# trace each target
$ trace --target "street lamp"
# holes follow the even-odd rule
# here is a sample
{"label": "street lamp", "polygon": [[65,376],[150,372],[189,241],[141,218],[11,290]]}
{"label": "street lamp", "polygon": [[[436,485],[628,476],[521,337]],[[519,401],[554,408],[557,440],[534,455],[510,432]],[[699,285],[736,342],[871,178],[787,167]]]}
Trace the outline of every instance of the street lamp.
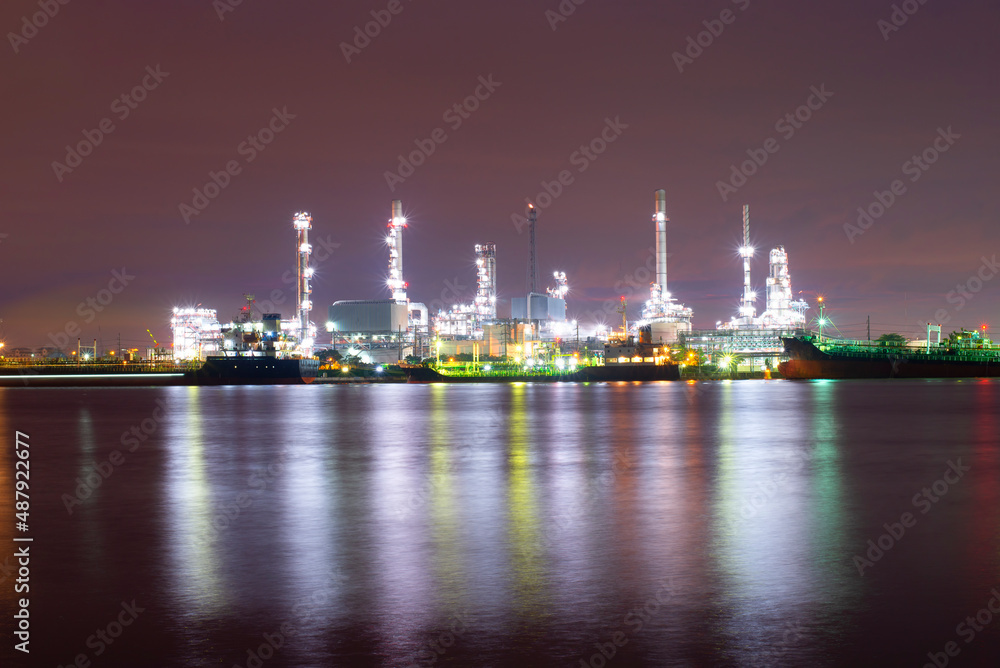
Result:
{"label": "street lamp", "polygon": [[823,327],[825,323],[824,312],[825,304],[824,299],[821,295],[818,300],[820,307],[820,316],[818,321],[819,329],[819,337],[821,343],[823,339]]}

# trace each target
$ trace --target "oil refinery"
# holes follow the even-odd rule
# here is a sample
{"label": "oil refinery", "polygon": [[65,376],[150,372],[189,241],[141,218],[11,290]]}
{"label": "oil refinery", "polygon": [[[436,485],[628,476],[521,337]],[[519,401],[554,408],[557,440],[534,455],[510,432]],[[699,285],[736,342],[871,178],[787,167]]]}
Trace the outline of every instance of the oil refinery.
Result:
{"label": "oil refinery", "polygon": [[[290,231],[294,234],[295,310],[284,317],[268,304],[264,313],[251,293],[243,295],[244,303],[232,317],[219,319],[219,309],[202,306],[177,306],[170,315],[173,344],[147,352],[146,363],[189,365],[230,361],[217,369],[201,370],[200,380],[238,377],[248,371],[242,367],[270,359],[286,378],[309,377],[315,357],[352,360],[357,365],[396,365],[432,359],[439,369],[455,363],[455,372],[511,377],[523,375],[568,375],[595,365],[615,366],[622,377],[664,377],[660,371],[641,371],[645,367],[714,364],[744,372],[770,372],[785,358],[782,338],[803,334],[809,303],[796,297],[791,281],[788,254],[781,244],[769,250],[764,309],[758,316],[757,294],[751,281],[756,250],[751,241],[749,207],[744,205],[738,255],[743,286],[732,318],[711,329],[696,330],[691,326],[694,312],[670,291],[668,280],[668,217],[666,190],[655,190],[652,215],[655,267],[640,317],[630,322],[624,297],[619,308],[620,328],[602,329],[603,323],[581,323],[571,317],[573,292],[566,271],[546,265],[538,246],[539,210],[529,204],[527,246],[506,253],[489,239],[472,245],[475,290],[465,299],[454,293],[452,303],[413,301],[404,263],[404,235],[410,231],[402,200],[391,200],[384,236],[387,270],[381,282],[386,292],[327,303],[326,336],[318,336],[314,321],[312,246],[308,238],[315,222],[307,211],[294,214]],[[504,257],[520,255],[527,258],[523,294],[502,295],[497,277]],[[93,348],[79,345],[75,362],[101,358],[96,340]],[[299,361],[311,364],[292,368]],[[138,362],[137,353],[127,359]]]}
{"label": "oil refinery", "polygon": [[[575,363],[582,359],[631,364],[663,363],[670,347],[695,351],[705,359],[737,359],[750,370],[776,367],[782,352],[781,339],[805,328],[808,303],[793,296],[786,252],[781,245],[770,250],[764,311],[758,316],[751,271],[756,251],[751,242],[749,206],[743,206],[742,241],[737,251],[742,265],[742,291],[734,317],[710,330],[692,329],[693,310],[679,301],[668,287],[668,224],[666,190],[654,192],[653,225],[655,272],[640,317],[629,324],[623,300],[621,329],[604,336],[590,328],[580,339],[580,323],[567,317],[567,299],[572,295],[566,272],[553,268],[550,285],[542,287],[538,246],[539,209],[529,204],[525,293],[502,299],[498,290],[498,247],[489,240],[473,245],[476,292],[467,300],[441,305],[433,314],[423,302],[411,301],[404,265],[403,241],[409,227],[401,200],[392,200],[386,228],[387,270],[384,282],[387,294],[334,301],[328,308],[327,341],[317,340],[316,325],[311,321],[312,301],[309,233],[314,219],[307,213],[298,213],[292,218],[296,241],[296,310],[293,319],[282,320],[279,313],[257,313],[252,295],[246,295],[246,304],[230,322],[219,322],[216,309],[176,308],[171,319],[174,360],[199,360],[211,356],[255,355],[308,358],[316,351],[331,348],[343,356],[371,364],[395,364],[407,359],[511,358],[528,365],[546,365],[572,351]],[[509,318],[498,315],[498,302],[510,302]]]}

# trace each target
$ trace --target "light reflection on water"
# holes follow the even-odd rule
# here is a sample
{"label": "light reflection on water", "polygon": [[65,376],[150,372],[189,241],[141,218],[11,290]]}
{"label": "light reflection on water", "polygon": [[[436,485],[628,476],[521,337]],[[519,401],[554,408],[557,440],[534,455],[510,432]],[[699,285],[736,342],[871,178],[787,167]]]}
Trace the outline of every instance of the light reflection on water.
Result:
{"label": "light reflection on water", "polygon": [[[108,665],[126,665],[154,650],[162,665],[243,664],[265,637],[288,625],[295,631],[263,665],[427,665],[431,658],[448,665],[581,665],[619,634],[614,659],[622,665],[855,665],[905,657],[915,663],[950,639],[963,610],[979,608],[1000,580],[1000,458],[997,440],[1000,388],[996,382],[882,383],[805,383],[744,381],[699,384],[469,385],[242,388],[170,388],[121,391],[59,391],[71,409],[40,420],[47,391],[0,391],[0,426],[35,431],[39,491],[47,490],[38,540],[61,547],[38,557],[49,586],[35,593],[41,611],[57,599],[77,602],[68,619],[39,611],[38,622],[54,642],[39,651],[64,664],[118,601],[141,597],[150,611],[107,655]],[[960,456],[974,471],[862,578],[851,558],[910,506],[910,497]],[[158,398],[167,406],[161,425],[71,517],[58,499],[90,465],[119,447],[123,430],[149,416]],[[1000,623],[964,652],[971,661],[1000,637]],[[13,462],[0,465],[4,510]],[[13,607],[12,593],[4,588],[4,611]]]}

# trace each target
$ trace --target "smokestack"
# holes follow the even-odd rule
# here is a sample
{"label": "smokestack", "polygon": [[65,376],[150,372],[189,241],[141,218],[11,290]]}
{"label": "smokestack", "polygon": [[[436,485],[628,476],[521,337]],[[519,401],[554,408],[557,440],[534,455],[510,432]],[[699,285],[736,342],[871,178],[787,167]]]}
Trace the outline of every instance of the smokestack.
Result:
{"label": "smokestack", "polygon": [[309,319],[311,308],[311,294],[310,279],[313,272],[310,266],[311,246],[308,241],[308,230],[311,229],[312,218],[307,212],[299,212],[294,216],[293,225],[297,234],[297,274],[298,278],[297,299],[297,314],[300,350],[307,356],[311,356],[312,352],[310,337]]}
{"label": "smokestack", "polygon": [[537,211],[533,204],[529,204],[529,220],[530,244],[528,274],[528,283],[529,303],[530,301],[530,295],[538,292],[537,279],[537,274],[536,235]]}
{"label": "smokestack", "polygon": [[406,225],[406,220],[403,214],[401,200],[392,200],[392,216],[388,225],[390,231],[387,240],[390,251],[389,276],[388,285],[392,291],[394,300],[398,303],[407,303],[406,283],[403,279],[403,265],[402,232]]}
{"label": "smokestack", "polygon": [[665,190],[661,189],[656,191],[655,196],[656,212],[654,218],[656,226],[656,281],[664,298],[667,291],[667,252],[666,225],[668,220],[666,212]]}
{"label": "smokestack", "polygon": [[752,319],[756,315],[754,303],[755,299],[751,286],[750,267],[750,261],[753,256],[754,250],[750,243],[749,226],[749,205],[743,205],[743,243],[740,248],[740,254],[743,260],[744,278],[744,288],[740,316],[746,320],[743,324],[752,325]]}

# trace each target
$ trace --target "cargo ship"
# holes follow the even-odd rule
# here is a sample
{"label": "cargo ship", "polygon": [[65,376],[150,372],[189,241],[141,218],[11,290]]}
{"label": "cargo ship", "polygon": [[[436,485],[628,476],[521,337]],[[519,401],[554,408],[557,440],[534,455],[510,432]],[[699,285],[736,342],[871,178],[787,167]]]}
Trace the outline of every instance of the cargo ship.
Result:
{"label": "cargo ship", "polygon": [[311,383],[318,375],[320,361],[312,359],[276,358],[262,356],[207,357],[203,363],[78,363],[8,364],[0,366],[0,387],[103,387],[245,385],[279,385]]}
{"label": "cargo ship", "polygon": [[604,364],[564,367],[543,366],[526,368],[509,365],[483,365],[474,370],[449,373],[447,368],[441,370],[419,365],[400,365],[410,382],[489,383],[494,382],[623,382],[680,380],[679,364],[670,360],[667,348],[653,345],[642,338],[637,342],[631,337],[609,341],[604,348]]}
{"label": "cargo ship", "polygon": [[915,348],[902,345],[888,345],[871,341],[820,340],[808,335],[782,338],[788,360],[779,364],[778,369],[785,379],[857,379],[890,378],[961,378],[1000,377],[1000,349],[981,340],[977,343],[975,332],[970,332],[968,337],[964,337],[955,343],[939,343],[931,347],[929,338],[924,347]]}

